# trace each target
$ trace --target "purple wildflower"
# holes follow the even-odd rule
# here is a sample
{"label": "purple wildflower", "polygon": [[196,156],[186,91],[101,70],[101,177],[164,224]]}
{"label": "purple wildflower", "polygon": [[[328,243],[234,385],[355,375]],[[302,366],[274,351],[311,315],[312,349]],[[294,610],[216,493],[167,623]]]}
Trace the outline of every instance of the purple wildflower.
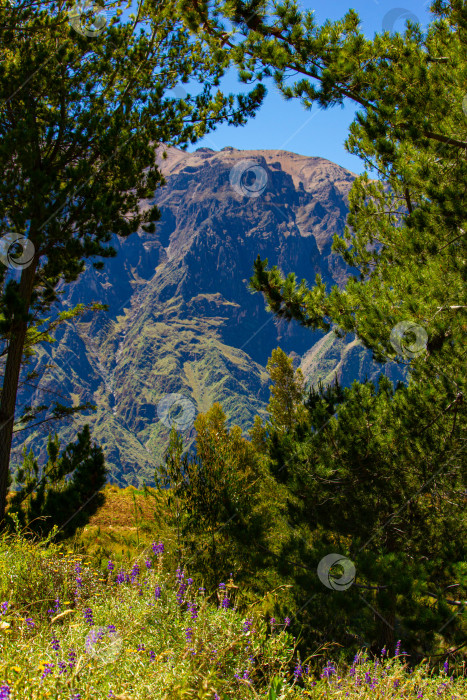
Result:
{"label": "purple wildflower", "polygon": [[329,678],[334,674],[336,673],[336,670],[332,663],[327,663],[323,670],[321,674],[321,678]]}
{"label": "purple wildflower", "polygon": [[51,674],[53,670],[54,666],[53,664],[47,663],[44,668],[43,673],[41,677],[42,680],[46,678],[46,676]]}
{"label": "purple wildflower", "polygon": [[289,617],[286,617],[284,620],[284,625],[285,627],[289,626],[291,621]]}
{"label": "purple wildflower", "polygon": [[252,619],[247,619],[243,624],[243,630],[245,633],[249,631],[252,625]]}
{"label": "purple wildflower", "polygon": [[447,674],[449,671],[449,662],[447,658],[443,666],[444,672]]}
{"label": "purple wildflower", "polygon": [[152,649],[149,653],[149,656],[151,661],[155,661],[155,653]]}
{"label": "purple wildflower", "polygon": [[297,663],[295,667],[294,672],[295,679],[301,678],[303,674],[303,671],[302,666],[298,660]]}
{"label": "purple wildflower", "polygon": [[125,573],[123,569],[120,569],[120,570],[117,575],[116,580],[117,584],[121,584],[125,582]]}
{"label": "purple wildflower", "polygon": [[11,691],[9,686],[7,684],[3,684],[5,685],[0,686],[0,700],[9,700]]}
{"label": "purple wildflower", "polygon": [[229,606],[229,600],[227,596],[225,596],[221,604],[222,608],[227,609]]}
{"label": "purple wildflower", "polygon": [[85,619],[88,624],[92,626],[94,623],[92,609],[88,607],[84,610],[83,614]]}
{"label": "purple wildflower", "polygon": [[188,578],[187,581],[187,585],[192,585],[193,583],[193,578]]}
{"label": "purple wildflower", "polygon": [[150,559],[147,558],[145,561],[146,568],[149,569],[152,567],[152,563]]}
{"label": "purple wildflower", "polygon": [[155,555],[162,554],[164,551],[164,544],[161,542],[160,541],[157,545],[154,541],[152,544],[152,549]]}
{"label": "purple wildflower", "polygon": [[161,588],[160,586],[156,586],[155,590],[154,595],[157,601],[161,596]]}
{"label": "purple wildflower", "polygon": [[51,645],[54,651],[58,653],[58,652],[60,649],[60,643],[58,639],[54,636],[53,637],[51,643]]}
{"label": "purple wildflower", "polygon": [[192,628],[187,628],[185,631],[186,640],[190,642],[191,640],[192,642],[192,636],[193,632]]}
{"label": "purple wildflower", "polygon": [[58,664],[59,669],[60,669],[59,673],[61,674],[66,673],[67,669],[67,666],[65,662],[61,661],[59,661]]}
{"label": "purple wildflower", "polygon": [[69,664],[68,664],[71,670],[73,668],[76,662],[76,653],[74,650],[70,650],[68,653]]}
{"label": "purple wildflower", "polygon": [[399,656],[401,643],[401,640],[398,640],[396,644],[395,651],[394,657],[395,655],[395,657]]}
{"label": "purple wildflower", "polygon": [[274,626],[276,624],[276,620],[273,616],[272,618],[271,616],[270,621],[271,626]]}
{"label": "purple wildflower", "polygon": [[115,567],[114,563],[110,560],[109,559],[107,566],[108,571],[114,571]]}
{"label": "purple wildflower", "polygon": [[223,590],[226,588],[226,584],[222,582],[220,583],[219,584],[219,588]]}
{"label": "purple wildflower", "polygon": [[7,613],[8,605],[9,605],[7,601],[5,601],[0,604],[0,614],[3,615]]}
{"label": "purple wildflower", "polygon": [[26,618],[26,620],[25,620],[28,627],[29,628],[34,628],[35,626],[35,624],[32,618]]}

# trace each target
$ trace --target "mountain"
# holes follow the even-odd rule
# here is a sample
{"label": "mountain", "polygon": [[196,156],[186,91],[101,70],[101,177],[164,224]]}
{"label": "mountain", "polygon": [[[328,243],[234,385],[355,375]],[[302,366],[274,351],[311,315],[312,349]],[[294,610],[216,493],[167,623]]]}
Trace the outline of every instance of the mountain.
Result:
{"label": "mountain", "polygon": [[[241,151],[227,147],[218,152],[203,147],[190,154],[171,147],[160,161],[167,184],[150,200],[140,202],[143,208],[157,202],[162,214],[155,235],[140,231],[126,239],[112,238],[118,256],[105,261],[102,272],[89,267],[77,282],[63,289],[63,307],[96,301],[106,303],[110,309],[69,324],[57,333],[55,345],[40,348],[32,365],[41,377],[36,387],[23,386],[18,405],[38,405],[57,398],[67,406],[90,400],[98,409],[60,426],[61,444],[73,440],[79,427],[89,421],[94,439],[103,445],[113,481],[121,485],[151,483],[166,448],[171,421],[176,421],[192,445],[196,412],[205,411],[216,401],[221,403],[231,424],[238,424],[246,432],[257,413],[263,414],[269,398],[269,379],[265,367],[273,349],[279,346],[300,364],[309,382],[332,379],[335,370],[345,386],[355,379],[374,378],[381,369],[354,339],[340,339],[278,320],[265,310],[264,298],[246,288],[258,253],[285,273],[292,272],[312,283],[319,272],[328,286],[343,285],[350,270],[331,250],[332,235],[344,233],[348,196],[355,174],[322,158],[306,157],[284,151]],[[49,427],[46,423],[15,438],[14,456],[17,463],[24,443],[43,458]],[[171,405],[173,393],[185,398]],[[394,368],[384,369],[398,377]]]}

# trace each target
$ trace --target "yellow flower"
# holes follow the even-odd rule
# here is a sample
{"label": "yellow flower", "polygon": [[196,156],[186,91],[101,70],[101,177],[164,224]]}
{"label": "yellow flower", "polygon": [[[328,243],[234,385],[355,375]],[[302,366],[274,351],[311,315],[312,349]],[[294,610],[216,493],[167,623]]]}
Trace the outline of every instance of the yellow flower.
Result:
{"label": "yellow flower", "polygon": [[20,673],[21,672],[21,668],[19,666],[15,666],[11,668],[13,669],[12,670],[16,672],[16,673]]}

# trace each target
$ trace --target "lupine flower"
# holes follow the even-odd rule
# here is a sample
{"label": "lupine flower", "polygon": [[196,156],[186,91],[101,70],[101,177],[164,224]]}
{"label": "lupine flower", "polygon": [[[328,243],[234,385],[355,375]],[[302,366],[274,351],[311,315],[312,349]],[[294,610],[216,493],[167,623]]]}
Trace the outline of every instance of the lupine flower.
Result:
{"label": "lupine flower", "polygon": [[58,653],[58,652],[60,649],[60,643],[58,639],[55,636],[52,638],[51,645],[54,651]]}
{"label": "lupine flower", "polygon": [[117,584],[121,584],[125,582],[125,572],[121,569],[117,575],[116,580]]}
{"label": "lupine flower", "polygon": [[176,571],[176,576],[177,580],[182,581],[183,577],[184,579],[184,574],[183,569],[181,569],[178,567]]}
{"label": "lupine flower", "polygon": [[66,673],[67,669],[67,666],[65,662],[61,661],[59,661],[58,664],[59,669],[60,669],[59,673],[61,674]]}
{"label": "lupine flower", "polygon": [[155,590],[154,595],[157,601],[161,596],[161,588],[160,586],[156,586]]}
{"label": "lupine flower", "polygon": [[91,608],[87,607],[84,611],[83,614],[86,621],[86,622],[92,626],[94,623],[93,618],[93,614]]}
{"label": "lupine flower", "polygon": [[297,663],[295,667],[294,672],[295,679],[301,678],[302,676],[302,667],[300,663],[300,662],[297,661]]}
{"label": "lupine flower", "polygon": [[112,571],[116,568],[115,567],[114,563],[110,560],[109,559],[107,566],[108,571]]}
{"label": "lupine flower", "polygon": [[156,555],[160,554],[164,552],[164,544],[161,542],[160,541],[157,545],[154,541],[151,546],[154,553]]}
{"label": "lupine flower", "polygon": [[5,685],[0,686],[0,700],[9,700],[11,692],[10,688],[7,684],[3,684]]}
{"label": "lupine flower", "polygon": [[447,674],[449,671],[449,662],[447,658],[443,666],[444,672]]}
{"label": "lupine flower", "polygon": [[149,653],[149,656],[151,661],[155,661],[155,653],[152,649]]}
{"label": "lupine flower", "polygon": [[226,588],[226,584],[221,582],[220,584],[219,582],[219,587],[220,589],[224,589]]}
{"label": "lupine flower", "polygon": [[334,674],[336,673],[336,670],[332,663],[327,663],[322,672],[321,677],[322,678],[329,678]]}
{"label": "lupine flower", "polygon": [[46,676],[52,673],[54,666],[53,664],[46,663],[41,678],[42,680],[46,678]]}
{"label": "lupine flower", "polygon": [[76,584],[78,588],[84,587],[83,586],[83,582],[81,577],[76,577]]}
{"label": "lupine flower", "polygon": [[284,623],[285,627],[289,626],[291,621],[289,617],[287,617],[284,619]]}
{"label": "lupine flower", "polygon": [[227,596],[225,596],[221,604],[222,608],[227,609],[229,606],[229,600]]}
{"label": "lupine flower", "polygon": [[8,606],[8,602],[7,601],[0,603],[0,614],[3,615],[7,613]]}
{"label": "lupine flower", "polygon": [[383,657],[386,656],[387,652],[386,646],[385,645],[381,651],[381,654]]}
{"label": "lupine flower", "polygon": [[26,620],[25,620],[28,627],[29,628],[34,628],[35,626],[35,624],[32,618],[26,618]]}
{"label": "lupine flower", "polygon": [[186,640],[188,641],[192,641],[192,636],[193,632],[192,628],[187,628],[185,631]]}
{"label": "lupine flower", "polygon": [[138,644],[137,647],[137,651],[145,651],[145,647],[144,644]]}
{"label": "lupine flower", "polygon": [[187,585],[192,585],[193,583],[193,578],[188,578],[187,581]]}
{"label": "lupine flower", "polygon": [[112,624],[111,624],[107,626],[107,628],[111,634],[116,634],[116,627]]}
{"label": "lupine flower", "polygon": [[198,614],[197,609],[195,604],[194,603],[191,607],[191,619],[196,620],[198,616]]}
{"label": "lupine flower", "polygon": [[249,631],[252,625],[252,619],[247,619],[243,624],[243,630],[245,633]]}
{"label": "lupine flower", "polygon": [[76,662],[76,653],[74,650],[70,650],[68,653],[69,664],[68,664],[71,670],[73,668]]}
{"label": "lupine flower", "polygon": [[140,569],[137,563],[135,563],[131,572],[131,583],[133,583],[135,579],[139,576],[140,570]]}
{"label": "lupine flower", "polygon": [[400,680],[399,679],[395,679],[393,683],[393,687],[396,689],[398,688],[400,684]]}
{"label": "lupine flower", "polygon": [[401,641],[402,640],[398,640],[396,644],[395,651],[394,657],[395,655],[395,657],[399,656]]}
{"label": "lupine flower", "polygon": [[270,623],[273,627],[275,623],[276,625],[276,620],[273,616],[271,619],[270,617]]}
{"label": "lupine flower", "polygon": [[204,594],[205,592],[205,588],[201,587],[198,590],[198,591],[200,594]]}
{"label": "lupine flower", "polygon": [[145,562],[145,564],[148,570],[149,569],[152,567],[152,563],[150,559],[146,559]]}
{"label": "lupine flower", "polygon": [[79,562],[75,564],[75,571],[76,573],[80,573],[82,572],[82,568]]}

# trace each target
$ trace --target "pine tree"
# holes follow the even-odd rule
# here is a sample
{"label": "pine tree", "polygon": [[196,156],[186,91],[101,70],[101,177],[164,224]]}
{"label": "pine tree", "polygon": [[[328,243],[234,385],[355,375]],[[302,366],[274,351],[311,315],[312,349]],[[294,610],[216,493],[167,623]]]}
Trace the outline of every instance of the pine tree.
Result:
{"label": "pine tree", "polygon": [[[351,9],[342,20],[318,26],[312,12],[301,12],[295,2],[274,3],[227,0],[218,11],[194,4],[190,13],[199,15],[198,31],[231,55],[245,81],[264,81],[272,77],[286,99],[300,99],[307,110],[315,104],[326,109],[350,100],[359,110],[346,143],[348,151],[361,157],[370,173],[356,178],[349,197],[349,213],[344,238],[334,238],[333,248],[353,270],[345,287],[328,289],[319,275],[311,287],[257,257],[251,282],[252,292],[262,292],[269,309],[279,317],[313,329],[334,330],[339,336],[354,332],[380,363],[393,359],[409,367],[409,384],[393,387],[387,382],[356,384],[344,392],[344,401],[334,392],[312,396],[309,402],[311,429],[306,439],[297,437],[287,459],[277,432],[270,437],[271,472],[288,484],[294,529],[282,549],[282,559],[292,570],[305,602],[311,633],[345,643],[393,644],[396,634],[414,655],[430,653],[443,636],[445,645],[464,639],[466,627],[458,613],[467,594],[465,578],[465,520],[462,516],[466,476],[466,387],[465,356],[466,306],[466,197],[467,161],[466,78],[467,8],[461,0],[436,0],[432,5],[433,21],[425,32],[410,22],[404,34],[382,33],[369,40],[360,32],[358,14]],[[316,577],[317,561],[331,552],[340,552],[355,564],[358,579],[349,589],[331,594]],[[234,37],[225,37],[225,17],[234,27]]]}
{"label": "pine tree", "polygon": [[102,448],[91,443],[89,426],[85,425],[78,435],[75,443],[70,443],[60,454],[60,443],[57,436],[49,437],[47,449],[48,462],[40,468],[32,450],[24,453],[23,465],[16,472],[15,490],[9,504],[6,520],[8,525],[12,525],[12,515],[16,514],[18,522],[25,530],[26,535],[31,532],[45,537],[56,527],[55,539],[65,539],[71,537],[79,527],[83,527],[103,502],[102,488],[106,482],[107,472]]}
{"label": "pine tree", "polygon": [[[70,16],[74,3],[49,0],[39,3],[2,3],[0,7],[0,164],[0,218],[2,226],[0,278],[4,332],[7,340],[6,361],[0,400],[0,523],[4,514],[16,397],[28,327],[57,301],[57,284],[77,281],[88,260],[99,269],[104,263],[96,259],[116,255],[109,243],[113,234],[125,237],[141,229],[153,233],[159,214],[156,206],[140,207],[140,200],[152,197],[163,181],[157,159],[160,145],[188,146],[221,122],[240,124],[257,108],[264,91],[260,88],[245,96],[224,95],[216,89],[229,61],[217,51],[211,53],[203,42],[189,36],[172,0],[157,3],[147,0],[138,3],[137,14],[120,23],[121,3],[114,3],[117,14],[106,26],[102,17],[93,17],[94,5],[79,18]],[[196,82],[202,89],[179,100],[170,91],[179,83]]]}

